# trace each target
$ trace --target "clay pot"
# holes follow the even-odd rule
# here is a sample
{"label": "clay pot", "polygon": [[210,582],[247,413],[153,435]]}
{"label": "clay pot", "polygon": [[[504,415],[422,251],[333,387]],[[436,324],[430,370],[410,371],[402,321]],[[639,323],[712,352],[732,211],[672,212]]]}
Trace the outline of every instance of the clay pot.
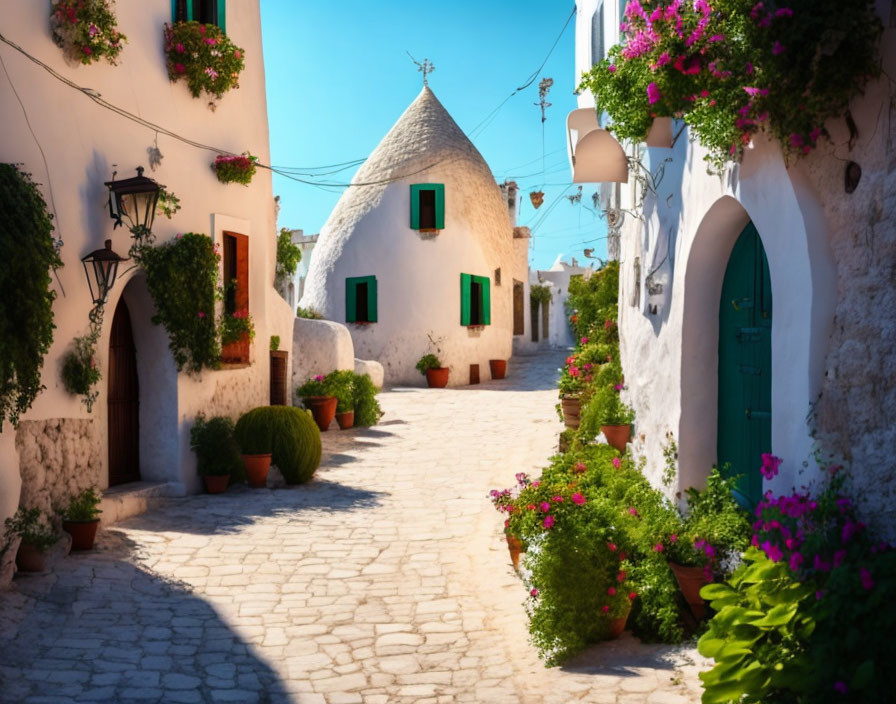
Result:
{"label": "clay pot", "polygon": [[708,583],[706,576],[702,567],[684,566],[669,561],[669,566],[675,576],[685,600],[694,616],[699,621],[706,616],[706,605],[699,593],[701,588]]}
{"label": "clay pot", "polygon": [[340,429],[344,430],[352,428],[354,423],[354,410],[341,413],[337,413],[335,417]]}
{"label": "clay pot", "polygon": [[71,551],[85,551],[93,548],[100,519],[80,521],[68,520],[63,520],[62,525],[64,531],[70,534],[72,538]]}
{"label": "clay pot", "polygon": [[564,423],[568,428],[577,429],[580,423],[581,403],[579,396],[563,396],[561,399],[561,405],[564,418]]}
{"label": "clay pot", "polygon": [[623,425],[602,425],[601,430],[609,444],[621,453],[625,452],[626,447],[631,435],[631,424]]}
{"label": "clay pot", "polygon": [[335,396],[316,396],[303,398],[303,403],[311,412],[315,422],[318,426],[321,432],[327,431],[334,418],[338,401]]}
{"label": "clay pot", "polygon": [[543,191],[535,191],[530,193],[530,199],[534,208],[537,209],[542,205],[544,199],[544,195]]}
{"label": "clay pot", "polygon": [[443,388],[447,386],[450,369],[447,367],[439,367],[441,368],[430,369],[426,370],[426,377],[429,388]]}
{"label": "clay pot", "polygon": [[43,572],[46,568],[46,554],[30,543],[22,542],[19,547],[16,557],[16,565],[19,571],[24,572]]}
{"label": "clay pot", "polygon": [[248,483],[250,487],[257,488],[265,488],[269,468],[271,461],[271,453],[251,455],[243,454],[242,456],[247,475]]}
{"label": "clay pot", "polygon": [[[227,492],[230,480],[230,475],[205,475],[203,478],[208,494],[215,494]],[[265,470],[265,477],[266,479],[267,470]]]}
{"label": "clay pot", "polygon": [[518,570],[521,554],[525,552],[522,541],[518,538],[509,534],[505,534],[506,539],[513,567]]}
{"label": "clay pot", "polygon": [[622,617],[616,618],[610,620],[610,630],[609,639],[615,639],[619,637],[625,629],[627,623],[627,619],[631,610],[631,603],[629,600],[625,613]]}
{"label": "clay pot", "polygon": [[495,359],[496,360],[489,360],[490,371],[492,379],[501,379],[505,378],[506,373],[507,361]]}

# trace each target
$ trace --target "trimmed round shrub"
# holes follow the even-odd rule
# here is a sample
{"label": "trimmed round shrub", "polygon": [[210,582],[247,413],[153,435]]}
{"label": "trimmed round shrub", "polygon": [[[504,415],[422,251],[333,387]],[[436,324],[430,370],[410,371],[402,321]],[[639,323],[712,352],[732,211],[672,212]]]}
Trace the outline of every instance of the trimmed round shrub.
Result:
{"label": "trimmed round shrub", "polygon": [[321,460],[322,448],[319,430],[308,412],[290,406],[269,406],[255,408],[242,416],[235,426],[235,437],[244,454],[260,454],[272,452],[272,464],[276,465],[288,484],[300,484],[310,480]]}

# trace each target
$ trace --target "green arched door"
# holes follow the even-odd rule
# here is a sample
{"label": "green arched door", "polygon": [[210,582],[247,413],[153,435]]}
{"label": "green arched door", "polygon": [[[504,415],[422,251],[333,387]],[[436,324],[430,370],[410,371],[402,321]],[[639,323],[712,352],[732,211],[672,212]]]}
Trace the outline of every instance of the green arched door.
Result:
{"label": "green arched door", "polygon": [[721,295],[719,319],[718,414],[718,465],[729,475],[740,475],[735,492],[736,500],[751,510],[762,496],[761,453],[771,452],[771,345],[772,295],[767,258],[755,225],[749,223],[739,237],[733,249],[727,266]]}

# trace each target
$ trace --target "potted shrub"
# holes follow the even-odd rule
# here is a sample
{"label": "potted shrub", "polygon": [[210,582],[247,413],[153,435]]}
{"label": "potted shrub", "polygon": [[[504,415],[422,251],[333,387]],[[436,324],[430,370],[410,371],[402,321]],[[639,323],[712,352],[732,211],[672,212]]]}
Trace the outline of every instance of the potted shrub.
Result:
{"label": "potted shrub", "polygon": [[67,57],[83,64],[89,64],[104,58],[111,64],[115,64],[126,40],[125,36],[118,31],[112,0],[53,0],[50,12],[50,24],[54,42],[63,49]]}
{"label": "potted shrub", "polygon": [[[272,453],[265,455],[264,478],[271,463],[276,465],[287,484],[299,484],[309,481],[320,462],[322,451],[320,432],[308,411],[290,406],[262,406],[249,411],[238,420],[235,429],[235,435],[240,447],[258,451],[265,447]],[[265,486],[257,483],[252,486]]]}
{"label": "potted shrub", "polygon": [[368,374],[360,375],[354,374],[353,386],[354,424],[358,426],[369,427],[377,424],[384,413],[375,397],[379,392]]}
{"label": "potted shrub", "polygon": [[253,409],[239,418],[234,428],[234,437],[241,452],[249,486],[253,488],[265,488],[272,457],[273,439],[273,428],[269,417],[259,411],[264,409]]}
{"label": "potted shrub", "polygon": [[620,385],[615,385],[619,388],[608,386],[599,388],[589,403],[589,413],[593,413],[599,422],[601,431],[609,444],[621,453],[624,452],[631,435],[631,424],[634,419],[634,412],[630,407],[623,403],[619,395]]}
{"label": "potted shrub", "polygon": [[335,416],[338,400],[332,391],[333,382],[330,378],[319,374],[308,380],[296,390],[297,397],[301,398],[303,405],[310,410],[315,421],[322,432],[327,431]]}
{"label": "potted shrub", "polygon": [[492,379],[502,379],[506,377],[507,360],[497,359],[489,360],[490,371]]}
{"label": "potted shrub", "polygon": [[35,507],[30,509],[19,508],[13,516],[6,519],[5,524],[7,540],[15,536],[20,536],[21,540],[16,557],[16,567],[23,572],[41,572],[45,570],[46,564],[46,551],[56,543],[59,538],[40,509]]}
{"label": "potted shrub", "polygon": [[353,427],[355,411],[354,398],[355,373],[351,370],[336,370],[326,377],[329,381],[331,393],[337,398],[335,417],[340,429],[345,430]]}
{"label": "potted shrub", "polygon": [[426,377],[429,388],[443,388],[447,386],[450,371],[449,367],[443,367],[442,363],[435,354],[430,353],[423,356],[416,364],[416,369]]}
{"label": "potted shrub", "polygon": [[99,515],[102,511],[98,508],[102,498],[95,488],[89,487],[73,497],[63,515],[62,528],[73,537],[71,551],[80,551],[89,550],[93,547],[99,523]]}
{"label": "potted shrub", "polygon": [[197,457],[197,472],[203,479],[208,493],[212,494],[221,493],[227,490],[232,478],[238,478],[241,474],[242,465],[239,446],[234,438],[234,423],[230,418],[219,416],[206,420],[201,413],[197,418],[190,432],[190,445]]}

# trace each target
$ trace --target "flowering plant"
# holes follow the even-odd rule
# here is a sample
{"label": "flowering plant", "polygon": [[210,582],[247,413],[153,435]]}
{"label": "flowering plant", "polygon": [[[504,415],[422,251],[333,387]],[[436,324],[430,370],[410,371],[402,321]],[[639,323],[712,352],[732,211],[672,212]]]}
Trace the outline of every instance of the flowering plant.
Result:
{"label": "flowering plant", "polygon": [[202,91],[219,100],[228,90],[238,87],[239,74],[243,71],[245,51],[233,44],[218,26],[191,21],[176,23],[172,26],[165,25],[164,36],[168,75],[171,81],[185,80],[193,97],[198,97]]}
{"label": "flowering plant", "polygon": [[234,182],[248,185],[251,181],[256,171],[256,166],[257,158],[246,151],[244,155],[232,156],[218,155],[212,165],[218,179],[222,183],[229,183]]}
{"label": "flowering plant", "polygon": [[249,341],[253,340],[255,335],[255,330],[253,320],[247,310],[243,309],[230,313],[224,312],[221,317],[218,324],[218,329],[221,340],[221,344],[225,346],[248,338]]}
{"label": "flowering plant", "polygon": [[328,376],[318,374],[308,380],[296,389],[296,396],[300,398],[308,398],[318,396],[333,396],[332,389],[332,379]]}
{"label": "flowering plant", "polygon": [[593,92],[598,113],[607,112],[612,122],[609,129],[622,139],[642,140],[656,117],[680,117],[690,126],[691,132],[709,152],[707,159],[718,168],[729,160],[739,160],[754,134],[762,130],[779,141],[786,158],[811,152],[825,133],[824,120],[846,113],[850,99],[861,92],[867,80],[880,74],[876,45],[882,29],[871,0],[844,3],[837,0],[791,0],[785,4],[766,0],[633,0],[626,5],[622,43],[612,48],[606,57],[583,76],[582,87]]}
{"label": "flowering plant", "polygon": [[54,42],[63,49],[69,57],[84,64],[89,64],[103,58],[114,66],[127,38],[118,31],[112,0],[53,0],[50,12],[50,23]]}

